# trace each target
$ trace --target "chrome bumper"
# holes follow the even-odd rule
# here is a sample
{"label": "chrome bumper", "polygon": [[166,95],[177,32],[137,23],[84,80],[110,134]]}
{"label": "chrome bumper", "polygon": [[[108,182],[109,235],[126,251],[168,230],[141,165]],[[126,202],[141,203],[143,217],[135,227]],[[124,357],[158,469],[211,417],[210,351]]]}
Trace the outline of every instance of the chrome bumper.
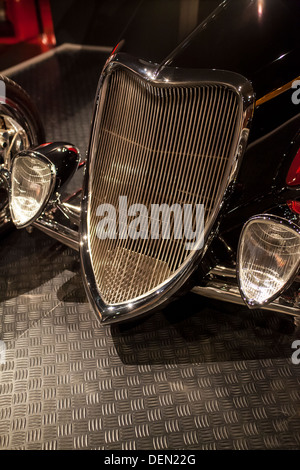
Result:
{"label": "chrome bumper", "polygon": [[37,221],[33,223],[33,226],[37,228],[46,234],[69,247],[79,252],[79,232],[67,226],[50,219],[42,215]]}
{"label": "chrome bumper", "polygon": [[[234,269],[227,268],[220,266],[218,266],[210,272],[208,276],[208,280],[200,286],[195,286],[192,290],[192,292],[205,297],[222,301],[246,306],[240,295],[236,279],[236,274]],[[261,309],[290,315],[300,317],[300,279],[299,276],[290,288],[287,293],[283,294],[270,304],[261,307]]]}
{"label": "chrome bumper", "polygon": [[84,172],[84,165],[81,165],[73,177],[71,181],[59,196],[57,200],[49,205],[44,212],[32,225],[53,238],[62,243],[79,252],[79,228],[81,209],[80,205],[82,192],[82,183]]}

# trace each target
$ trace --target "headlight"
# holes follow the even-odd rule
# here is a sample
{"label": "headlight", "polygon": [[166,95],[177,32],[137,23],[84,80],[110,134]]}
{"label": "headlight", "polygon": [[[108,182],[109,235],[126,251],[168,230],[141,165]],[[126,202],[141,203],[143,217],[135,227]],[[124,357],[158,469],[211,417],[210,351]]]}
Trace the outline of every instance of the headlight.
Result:
{"label": "headlight", "polygon": [[11,184],[10,207],[12,219],[15,225],[20,228],[28,225],[38,217],[43,209],[50,195],[55,183],[55,168],[53,164],[42,156],[39,158],[36,154],[32,155],[28,154],[19,154],[13,160],[11,176]]}
{"label": "headlight", "polygon": [[240,236],[238,252],[238,279],[240,291],[243,298],[250,307],[261,306],[274,300],[293,280],[299,269],[300,255],[300,228],[288,221],[275,216],[265,215],[252,217],[245,225]]}

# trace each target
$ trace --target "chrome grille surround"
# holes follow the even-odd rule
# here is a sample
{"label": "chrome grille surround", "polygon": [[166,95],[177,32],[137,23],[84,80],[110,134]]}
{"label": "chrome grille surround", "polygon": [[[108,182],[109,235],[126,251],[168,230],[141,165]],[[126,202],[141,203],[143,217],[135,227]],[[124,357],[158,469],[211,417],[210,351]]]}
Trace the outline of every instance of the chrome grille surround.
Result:
{"label": "chrome grille surround", "polygon": [[[239,75],[224,71],[186,70],[169,68],[159,69],[155,66],[142,61],[136,60],[124,54],[117,54],[108,61],[100,78],[94,114],[94,118],[90,143],[82,206],[81,235],[80,248],[86,288],[90,300],[95,310],[99,315],[101,320],[109,323],[131,317],[152,309],[166,300],[183,285],[195,269],[213,234],[213,229],[222,204],[225,192],[234,178],[248,137],[248,124],[253,112],[253,91],[249,82]],[[211,90],[222,90],[227,96],[231,95],[236,101],[236,108],[235,124],[231,141],[229,154],[226,159],[220,185],[214,195],[213,208],[206,216],[204,237],[205,241],[204,250],[190,252],[186,258],[182,257],[179,265],[175,266],[174,271],[166,269],[162,281],[148,287],[144,285],[145,291],[136,296],[134,288],[130,297],[130,281],[128,287],[129,296],[125,298],[114,294],[110,295],[108,282],[104,287],[105,281],[101,286],[101,271],[93,259],[95,252],[95,233],[95,221],[91,213],[95,208],[92,201],[94,192],[94,181],[100,179],[102,159],[99,159],[98,144],[102,130],[101,126],[107,110],[107,97],[116,90],[117,85],[110,91],[110,84],[117,76],[127,77],[139,87],[153,91],[157,90],[158,94],[166,94],[168,90],[194,90],[199,90]],[[97,261],[104,263],[105,274],[102,279],[109,278],[108,267],[108,254],[104,260],[102,250],[102,258],[98,256]],[[107,200],[105,189],[97,203],[104,202],[112,203],[114,199]],[[128,255],[123,258],[124,263],[131,261],[137,256],[137,252],[132,252],[132,260]],[[109,172],[102,172],[102,188],[104,178],[110,176]],[[117,280],[116,276],[112,280],[112,292],[116,284]],[[151,265],[150,257],[145,263]],[[212,94],[208,101],[214,100]],[[124,194],[116,192],[115,196]],[[134,200],[130,203],[143,201]],[[99,187],[96,192],[99,197]],[[212,171],[217,169],[212,167]]]}

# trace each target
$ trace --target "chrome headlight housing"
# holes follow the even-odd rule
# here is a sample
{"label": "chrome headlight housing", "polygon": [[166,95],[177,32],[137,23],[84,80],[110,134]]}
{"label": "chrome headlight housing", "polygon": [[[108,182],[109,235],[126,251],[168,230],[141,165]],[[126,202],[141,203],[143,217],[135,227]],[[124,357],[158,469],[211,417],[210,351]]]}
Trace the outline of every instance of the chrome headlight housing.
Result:
{"label": "chrome headlight housing", "polygon": [[15,157],[12,164],[11,177],[11,188],[10,207],[12,219],[16,227],[20,228],[28,226],[32,222],[39,216],[53,191],[56,179],[55,165],[43,156],[36,153],[21,153]]}
{"label": "chrome headlight housing", "polygon": [[252,308],[259,307],[269,303],[276,299],[280,294],[284,290],[292,283],[299,270],[300,260],[300,227],[285,219],[270,215],[259,215],[250,219],[244,226],[240,237],[238,249],[237,271],[237,275],[240,292],[242,297],[248,306]]}
{"label": "chrome headlight housing", "polygon": [[42,214],[52,196],[58,198],[64,185],[70,180],[77,168],[80,160],[80,155],[78,149],[70,144],[58,142],[44,144],[36,148],[21,152],[15,156],[12,162],[11,173],[10,206],[11,216],[13,221],[17,228],[25,227],[31,224]]}

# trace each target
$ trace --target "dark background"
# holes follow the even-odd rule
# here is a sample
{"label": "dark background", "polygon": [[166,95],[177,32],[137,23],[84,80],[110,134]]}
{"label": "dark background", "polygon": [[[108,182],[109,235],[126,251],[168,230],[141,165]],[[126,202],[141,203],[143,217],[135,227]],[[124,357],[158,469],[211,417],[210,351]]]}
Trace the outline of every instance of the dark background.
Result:
{"label": "dark background", "polygon": [[[150,35],[153,43],[153,24],[158,32],[164,31],[165,35],[157,34],[157,44],[169,51],[169,45],[174,45],[174,40],[178,42],[195,27],[197,23],[203,19],[218,6],[220,0],[100,0],[87,0],[83,2],[79,0],[51,0],[51,7],[55,32],[58,45],[67,42],[90,45],[114,46],[122,37],[129,24],[132,29],[132,36],[145,38],[145,43]],[[164,38],[163,44],[160,37]]]}

